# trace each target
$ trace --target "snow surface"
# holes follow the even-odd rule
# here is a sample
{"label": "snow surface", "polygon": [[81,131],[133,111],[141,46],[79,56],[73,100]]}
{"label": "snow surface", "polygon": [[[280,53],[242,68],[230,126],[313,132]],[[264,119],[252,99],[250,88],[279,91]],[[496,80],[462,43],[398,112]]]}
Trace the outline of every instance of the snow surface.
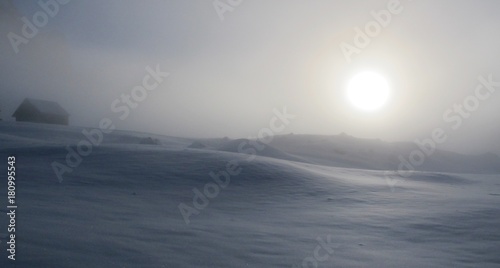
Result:
{"label": "snow surface", "polygon": [[[318,262],[318,267],[500,267],[500,174],[475,174],[420,171],[401,181],[392,193],[384,178],[384,171],[352,168],[355,163],[370,163],[370,159],[364,159],[350,153],[354,148],[347,143],[335,141],[338,157],[326,154],[326,149],[317,152],[294,148],[316,143],[325,137],[310,136],[313,141],[294,136],[288,148],[282,137],[275,140],[265,156],[259,156],[250,162],[247,155],[236,153],[232,141],[202,142],[207,148],[188,148],[196,140],[122,131],[117,131],[105,136],[103,144],[95,148],[71,174],[65,174],[63,183],[59,183],[51,167],[53,161],[64,161],[67,144],[75,144],[83,139],[82,128],[24,123],[1,122],[0,127],[0,156],[5,161],[9,153],[17,156],[17,199],[18,205],[16,266],[6,259],[5,240],[7,220],[4,212],[0,226],[0,236],[4,253],[0,259],[1,267],[302,267],[303,260],[314,255],[320,239],[326,240],[330,235],[334,250],[327,260]],[[237,161],[242,173],[231,177],[230,185],[224,189],[199,214],[190,216],[190,225],[186,224],[178,208],[180,202],[192,206],[193,188],[201,189],[213,180],[208,173],[224,171],[230,161]],[[292,161],[273,156],[297,157],[305,161]],[[388,147],[376,141],[369,141],[376,146],[383,151]],[[143,144],[145,139],[159,141],[157,145]],[[0,186],[6,196],[6,178]],[[331,148],[330,142],[326,142],[323,148]],[[452,167],[450,157],[445,168]],[[4,204],[0,209],[6,213]]]}

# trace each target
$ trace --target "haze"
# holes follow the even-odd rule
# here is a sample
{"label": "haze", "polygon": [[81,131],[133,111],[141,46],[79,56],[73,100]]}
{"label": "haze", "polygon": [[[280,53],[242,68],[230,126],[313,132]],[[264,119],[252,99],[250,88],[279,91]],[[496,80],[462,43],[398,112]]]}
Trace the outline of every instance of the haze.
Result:
{"label": "haze", "polygon": [[[244,1],[220,17],[211,1],[139,1],[107,0],[72,1],[61,6],[57,14],[26,44],[21,44],[17,54],[7,36],[9,32],[21,34],[23,16],[31,20],[34,14],[41,9],[36,1],[12,1],[13,9],[6,0],[0,4],[0,57],[0,106],[3,120],[13,120],[10,116],[25,97],[58,101],[70,114],[70,125],[96,127],[103,117],[119,118],[111,109],[112,102],[142,83],[147,66],[156,67],[171,74],[136,107],[125,120],[114,120],[117,128],[185,137],[247,137],[267,126],[274,110],[284,107],[297,118],[287,128],[286,132],[331,135],[343,132],[362,138],[377,138],[388,141],[409,141],[428,137],[435,127],[449,129],[452,124],[443,121],[443,113],[473,94],[478,84],[478,77],[491,75],[494,81],[500,81],[499,49],[500,3],[496,1],[399,1],[403,12],[392,16],[390,23],[358,54],[354,54],[351,61],[346,60],[340,46],[343,42],[352,44],[356,34],[354,27],[362,28],[373,19],[370,12],[386,9],[388,1]],[[499,122],[500,92],[495,92],[472,113],[456,131],[448,131],[449,141],[441,146],[445,149],[466,153],[500,152],[500,127]],[[386,77],[391,87],[391,100],[378,112],[368,113],[353,108],[345,99],[346,84],[352,76],[363,71],[373,71]]]}

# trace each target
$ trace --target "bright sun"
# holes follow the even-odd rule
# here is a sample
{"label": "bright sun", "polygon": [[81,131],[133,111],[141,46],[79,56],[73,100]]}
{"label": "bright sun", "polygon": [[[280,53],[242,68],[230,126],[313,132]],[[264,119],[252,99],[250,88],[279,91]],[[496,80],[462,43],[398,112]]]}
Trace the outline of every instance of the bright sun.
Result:
{"label": "bright sun", "polygon": [[356,107],[362,110],[369,111],[374,111],[383,107],[387,102],[389,98],[390,92],[388,83],[384,77],[374,72],[365,72],[355,75],[349,82],[347,90],[347,96],[350,102]]}

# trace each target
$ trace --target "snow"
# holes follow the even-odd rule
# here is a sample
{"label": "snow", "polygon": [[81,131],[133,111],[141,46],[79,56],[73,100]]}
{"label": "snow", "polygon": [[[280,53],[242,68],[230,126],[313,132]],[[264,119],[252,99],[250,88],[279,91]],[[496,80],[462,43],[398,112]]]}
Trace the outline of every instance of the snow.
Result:
{"label": "snow", "polygon": [[[324,165],[344,167],[383,170],[396,170],[400,162],[399,156],[403,157],[407,162],[412,152],[422,151],[415,143],[389,143],[373,139],[361,139],[349,136],[344,134],[334,136],[302,135],[285,135],[276,137],[270,144],[272,146],[287,153],[307,159],[309,162]],[[496,174],[500,173],[500,157],[490,153],[482,155],[464,155],[440,150],[438,145],[436,149],[430,156],[426,157],[424,165],[414,167],[417,170],[444,172],[467,173],[483,173]]]}
{"label": "snow", "polygon": [[[311,141],[300,137],[276,137],[269,152],[250,161],[248,155],[236,153],[233,141],[219,141],[224,150],[217,146],[193,149],[188,147],[196,140],[118,130],[105,136],[102,144],[94,149],[72,173],[65,174],[63,183],[59,183],[51,167],[53,161],[64,161],[67,144],[76,144],[82,139],[81,128],[27,123],[1,122],[0,127],[0,156],[6,161],[7,154],[15,154],[17,159],[18,236],[15,266],[4,255],[0,260],[0,267],[302,267],[303,260],[313,256],[320,240],[327,241],[329,237],[333,251],[325,261],[317,261],[318,267],[500,267],[500,172],[484,174],[419,171],[397,184],[393,193],[385,181],[383,169],[376,170],[354,165],[371,161],[349,153],[358,142],[338,142],[342,137],[332,137],[342,157],[336,158],[318,149],[318,153],[304,145]],[[192,206],[194,188],[203,190],[204,185],[214,181],[208,173],[224,171],[229,161],[237,162],[241,172],[231,178],[229,186],[223,190],[197,215],[191,215],[190,224],[186,224],[178,208],[180,202]],[[374,154],[383,151],[390,152],[390,146],[379,141],[366,141],[373,145]],[[6,217],[2,212],[0,239],[5,247]],[[452,160],[460,161],[454,154],[445,160],[442,169],[452,167]],[[153,144],[140,144],[147,138],[160,142]],[[305,159],[300,161],[281,158],[285,155]],[[312,144],[325,137],[311,136]],[[303,149],[294,155],[293,144]],[[334,146],[327,140],[322,148]],[[6,180],[0,191],[6,194]],[[481,157],[467,157],[475,161]]]}

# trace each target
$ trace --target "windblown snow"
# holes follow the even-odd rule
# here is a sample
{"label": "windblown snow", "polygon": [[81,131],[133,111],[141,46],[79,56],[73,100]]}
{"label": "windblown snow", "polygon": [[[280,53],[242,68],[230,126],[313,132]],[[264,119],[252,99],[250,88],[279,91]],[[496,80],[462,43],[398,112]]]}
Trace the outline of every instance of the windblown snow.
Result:
{"label": "windblown snow", "polygon": [[[105,134],[102,142],[71,171],[63,174],[63,182],[59,182],[53,168],[54,161],[65,164],[69,145],[73,148],[83,139],[82,128],[24,123],[0,122],[0,153],[5,163],[9,154],[16,155],[17,243],[15,267],[302,267],[500,267],[500,161],[497,155],[467,156],[438,150],[419,170],[406,178],[396,178],[398,155],[412,151],[412,144],[393,144],[375,140],[362,140],[347,136],[320,136],[292,135],[278,136],[262,150],[255,149],[255,154],[240,153],[238,146],[250,153],[253,141],[224,139],[197,140],[123,131]],[[7,228],[6,206],[2,206],[3,215],[0,232],[4,254],[0,261],[0,267],[10,267],[5,251]],[[391,191],[385,176],[388,169],[398,182]],[[6,194],[7,182],[3,179],[1,192]]]}

